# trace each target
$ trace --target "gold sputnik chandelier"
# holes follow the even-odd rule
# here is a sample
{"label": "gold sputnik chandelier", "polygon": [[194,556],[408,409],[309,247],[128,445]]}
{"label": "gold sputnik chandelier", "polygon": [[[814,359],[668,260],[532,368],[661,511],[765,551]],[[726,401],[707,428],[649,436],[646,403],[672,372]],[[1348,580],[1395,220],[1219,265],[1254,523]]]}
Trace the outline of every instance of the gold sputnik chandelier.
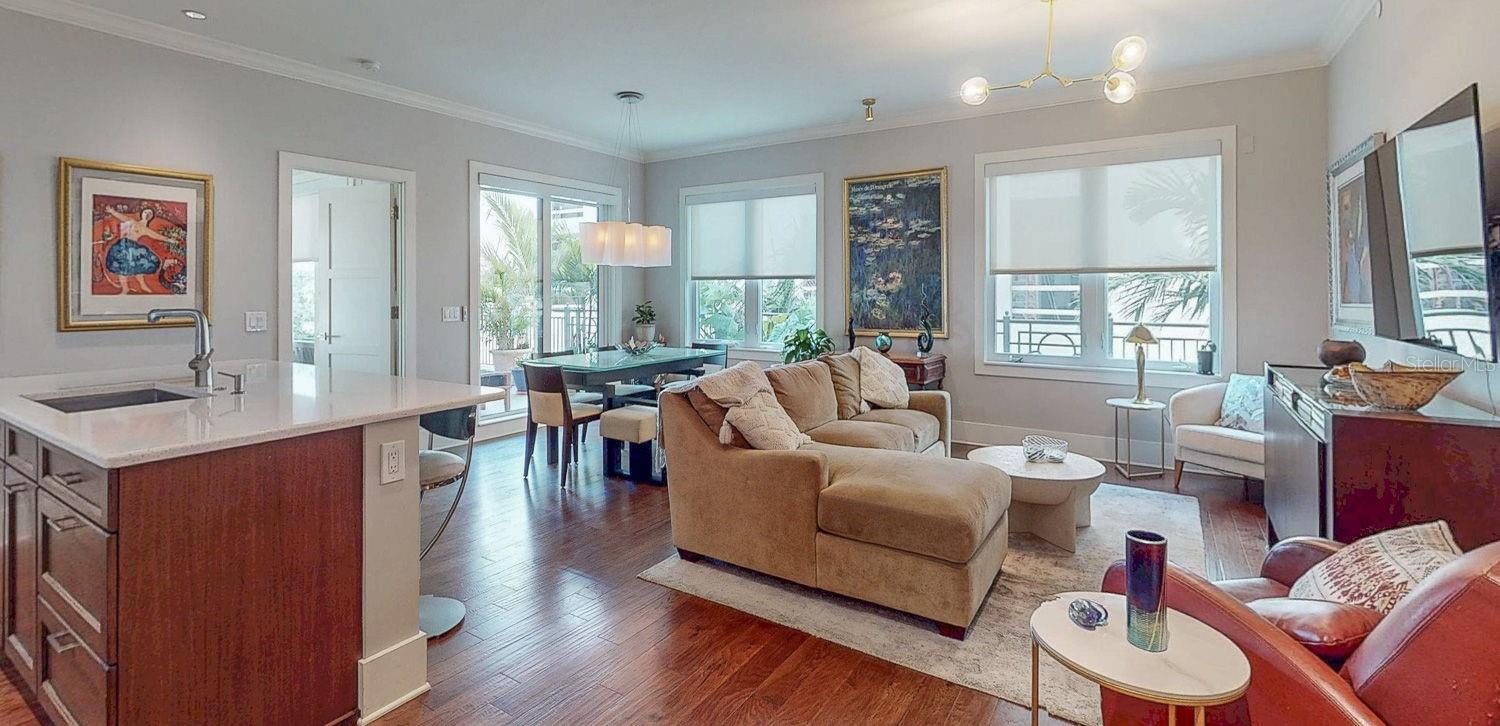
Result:
{"label": "gold sputnik chandelier", "polygon": [[1029,79],[1005,85],[992,85],[985,77],[977,76],[969,79],[960,86],[960,98],[964,103],[975,106],[983,104],[994,91],[1018,88],[1029,89],[1037,82],[1045,78],[1053,79],[1063,88],[1082,82],[1103,82],[1105,97],[1112,102],[1122,104],[1129,101],[1135,96],[1137,88],[1136,81],[1130,72],[1138,68],[1144,61],[1147,51],[1147,43],[1143,37],[1133,35],[1120,40],[1113,49],[1111,67],[1103,72],[1086,78],[1075,78],[1058,74],[1053,69],[1053,48],[1055,0],[1042,0],[1048,7],[1048,16],[1045,59],[1042,71]]}

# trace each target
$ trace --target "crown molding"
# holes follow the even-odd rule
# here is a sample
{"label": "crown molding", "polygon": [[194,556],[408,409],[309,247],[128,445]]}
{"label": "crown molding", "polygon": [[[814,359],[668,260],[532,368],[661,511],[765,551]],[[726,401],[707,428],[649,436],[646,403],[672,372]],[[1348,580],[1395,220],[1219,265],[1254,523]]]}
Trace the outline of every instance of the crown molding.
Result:
{"label": "crown molding", "polygon": [[0,8],[7,9],[179,52],[451,117],[637,162],[644,161],[641,153],[630,151],[622,153],[612,144],[562,131],[507,115],[297,60],[147,21],[70,0],[0,0]]}
{"label": "crown molding", "polygon": [[1319,46],[1322,59],[1325,65],[1331,63],[1333,59],[1344,47],[1366,18],[1382,4],[1383,0],[1345,0],[1342,4],[1320,40]]}
{"label": "crown molding", "polygon": [[[1038,88],[995,95],[983,106],[972,107],[962,104],[955,93],[947,103],[903,114],[882,116],[873,124],[859,120],[761,135],[735,140],[694,145],[646,153],[644,162],[651,163],[787,144],[997,115],[1050,107],[1103,100],[1096,85],[1088,84],[1065,88]],[[1234,63],[1188,68],[1139,77],[1140,93],[1146,93],[1321,67],[1325,66],[1320,49],[1308,49]]]}

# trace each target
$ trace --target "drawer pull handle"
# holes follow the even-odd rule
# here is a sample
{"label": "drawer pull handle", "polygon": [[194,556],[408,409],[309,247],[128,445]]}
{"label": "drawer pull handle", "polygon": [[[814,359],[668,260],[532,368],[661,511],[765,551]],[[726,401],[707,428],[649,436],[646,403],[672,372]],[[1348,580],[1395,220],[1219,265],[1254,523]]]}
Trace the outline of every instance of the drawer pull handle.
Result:
{"label": "drawer pull handle", "polygon": [[79,472],[67,472],[60,474],[54,474],[53,476],[65,485],[71,486],[83,482],[86,478],[84,474]]}
{"label": "drawer pull handle", "polygon": [[54,519],[52,518],[46,518],[46,525],[55,532],[60,533],[83,526],[83,522],[77,517],[72,515]]}
{"label": "drawer pull handle", "polygon": [[[46,640],[53,651],[59,654],[65,653],[81,645],[81,641],[77,638],[75,634],[70,632],[56,633],[47,636]],[[68,642],[64,643],[65,638]]]}
{"label": "drawer pull handle", "polygon": [[5,493],[12,494],[23,492],[29,485],[25,483],[18,483],[14,484],[8,484],[3,487]]}

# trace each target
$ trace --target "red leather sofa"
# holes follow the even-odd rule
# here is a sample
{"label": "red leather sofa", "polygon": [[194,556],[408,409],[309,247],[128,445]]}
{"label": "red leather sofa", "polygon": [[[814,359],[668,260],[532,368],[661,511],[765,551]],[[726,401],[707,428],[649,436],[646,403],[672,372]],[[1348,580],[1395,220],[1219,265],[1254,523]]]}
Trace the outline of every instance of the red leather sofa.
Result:
{"label": "red leather sofa", "polygon": [[[1309,569],[1343,545],[1318,538],[1290,538],[1270,549],[1259,577],[1214,583],[1170,564],[1165,594],[1169,606],[1207,623],[1234,641],[1248,656],[1252,672],[1249,690],[1239,701],[1208,710],[1209,724],[1297,726],[1471,724],[1500,724],[1500,541],[1474,549],[1427,578],[1382,619],[1378,613],[1319,601],[1284,599],[1292,583]],[[1101,689],[1104,723],[1111,725],[1166,724],[1166,708]],[[1124,593],[1124,562],[1117,562],[1105,573],[1103,591]],[[1191,709],[1178,709],[1178,723],[1192,723]]]}

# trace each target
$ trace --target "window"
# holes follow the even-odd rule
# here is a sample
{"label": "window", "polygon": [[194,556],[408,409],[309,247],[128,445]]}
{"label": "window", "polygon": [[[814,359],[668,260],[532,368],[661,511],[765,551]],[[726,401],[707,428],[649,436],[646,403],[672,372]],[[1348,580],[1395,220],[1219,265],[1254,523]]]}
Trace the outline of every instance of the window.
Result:
{"label": "window", "polygon": [[1233,196],[1226,183],[1226,146],[1233,143],[1233,128],[976,156],[976,174],[983,201],[977,220],[987,239],[980,252],[987,313],[981,323],[981,372],[1007,373],[994,367],[1034,364],[1094,369],[1134,367],[1135,346],[1124,343],[1133,326],[1144,323],[1160,342],[1144,347],[1151,370],[1196,371],[1197,352],[1211,340],[1225,352],[1225,221]]}
{"label": "window", "polygon": [[528,399],[518,362],[545,352],[589,349],[613,334],[606,325],[613,317],[602,309],[609,293],[608,276],[597,266],[582,262],[580,224],[605,219],[620,203],[616,190],[495,167],[476,168],[477,264],[475,284],[476,333],[475,364],[482,384],[509,389],[507,399],[480,407],[481,420],[518,416],[525,412]]}
{"label": "window", "polygon": [[680,196],[687,259],[684,265],[688,337],[696,341],[728,341],[738,347],[780,349],[782,339],[799,328],[817,324],[819,308],[821,174],[683,189]]}

